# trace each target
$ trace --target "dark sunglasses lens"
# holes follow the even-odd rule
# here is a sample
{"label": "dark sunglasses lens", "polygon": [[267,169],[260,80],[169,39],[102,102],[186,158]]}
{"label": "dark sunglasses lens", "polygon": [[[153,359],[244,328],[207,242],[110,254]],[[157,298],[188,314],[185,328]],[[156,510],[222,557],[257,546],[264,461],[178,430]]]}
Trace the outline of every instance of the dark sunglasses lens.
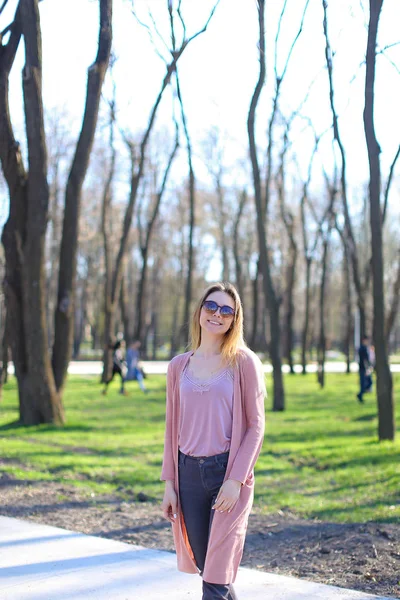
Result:
{"label": "dark sunglasses lens", "polygon": [[234,309],[226,305],[221,307],[220,312],[223,317],[232,316],[234,316]]}
{"label": "dark sunglasses lens", "polygon": [[213,312],[213,313],[217,311],[218,306],[215,302],[211,301],[205,301],[203,304],[204,309],[209,312]]}

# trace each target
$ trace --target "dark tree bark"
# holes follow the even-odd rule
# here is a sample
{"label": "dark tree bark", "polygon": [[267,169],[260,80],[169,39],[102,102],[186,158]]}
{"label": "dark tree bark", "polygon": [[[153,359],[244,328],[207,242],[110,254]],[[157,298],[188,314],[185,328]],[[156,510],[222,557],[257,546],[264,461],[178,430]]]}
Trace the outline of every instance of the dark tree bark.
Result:
{"label": "dark tree bark", "polygon": [[295,374],[294,367],[293,351],[294,335],[293,327],[294,315],[294,292],[296,280],[296,270],[298,250],[295,235],[295,221],[294,216],[286,206],[285,197],[285,160],[288,147],[288,129],[285,133],[283,149],[281,155],[277,181],[278,192],[280,211],[281,216],[289,241],[289,253],[288,262],[286,266],[286,287],[284,297],[284,304],[283,309],[284,313],[283,320],[283,354],[287,360],[291,374]]}
{"label": "dark tree bark", "polygon": [[[111,378],[112,366],[113,362],[112,355],[112,348],[114,343],[116,303],[117,299],[112,297],[113,259],[110,226],[110,213],[112,198],[112,186],[115,173],[116,155],[116,151],[114,143],[115,127],[115,87],[114,90],[114,97],[110,104],[110,118],[109,127],[110,131],[109,144],[111,155],[109,168],[103,191],[102,202],[101,225],[101,230],[103,242],[104,256],[104,268],[105,272],[104,285],[104,334],[103,357],[103,374],[102,381],[107,382]],[[122,284],[122,274],[121,276],[121,286]]]}
{"label": "dark tree bark", "polygon": [[344,293],[345,315],[345,328],[343,342],[343,348],[346,358],[346,373],[349,374],[351,373],[350,365],[352,360],[351,353],[352,345],[352,341],[354,333],[352,313],[353,313],[352,293],[351,282],[351,267],[348,255],[348,250],[342,229],[338,225],[336,221],[335,226],[341,238],[343,250],[343,279],[345,291]]}
{"label": "dark tree bark", "polygon": [[186,346],[189,338],[189,331],[190,325],[189,321],[190,309],[192,300],[193,274],[195,266],[194,245],[195,215],[196,198],[195,181],[196,183],[192,157],[192,147],[186,119],[182,97],[180,90],[179,80],[177,76],[177,93],[181,109],[181,117],[186,141],[188,166],[189,172],[188,188],[189,196],[189,233],[188,246],[186,274],[185,295],[182,326],[180,336],[181,343]]}
{"label": "dark tree bark", "polygon": [[247,201],[247,194],[246,190],[243,190],[240,196],[238,210],[235,216],[233,232],[233,253],[235,264],[235,276],[236,286],[243,303],[244,299],[244,285],[242,267],[242,257],[241,259],[239,244],[240,246],[239,235],[239,231],[240,223],[244,208]]}
{"label": "dark tree bark", "polygon": [[2,396],[3,386],[7,381],[8,373],[8,346],[7,323],[7,315],[5,301],[4,296],[0,293],[0,401],[2,400]]}
{"label": "dark tree bark", "polygon": [[389,340],[396,318],[399,309],[400,299],[400,249],[398,255],[398,259],[397,272],[396,279],[394,283],[391,302],[389,304],[389,310],[387,316],[385,328],[385,333],[387,344],[389,344]]}
{"label": "dark tree bark", "polygon": [[129,299],[128,288],[126,280],[126,273],[122,279],[121,283],[120,298],[120,308],[121,318],[123,326],[123,334],[127,347],[133,340],[131,325],[131,321],[129,311]]}
{"label": "dark tree bark", "polygon": [[376,354],[377,394],[378,410],[378,428],[379,440],[394,440],[395,434],[395,428],[392,378],[389,365],[385,332],[385,311],[383,275],[384,271],[382,229],[382,216],[380,199],[381,193],[380,149],[376,138],[374,120],[374,92],[376,61],[376,44],[379,21],[383,0],[370,0],[370,14],[366,58],[366,79],[365,88],[364,127],[368,153],[370,177],[369,185],[370,219],[372,250],[373,293],[373,337]]}
{"label": "dark tree bark", "polygon": [[93,65],[89,68],[88,75],[85,111],[81,130],[67,184],[59,266],[57,307],[55,315],[55,334],[52,361],[57,390],[63,386],[71,353],[74,327],[73,321],[74,315],[74,301],[79,219],[82,189],[88,166],[96,128],[102,88],[110,57],[112,38],[112,0],[100,0],[100,25],[97,57]]}
{"label": "dark tree bark", "polygon": [[[49,193],[46,174],[47,170],[47,157],[43,117],[41,69],[42,61],[40,20],[37,0],[19,2],[14,21],[10,28],[9,42],[0,48],[0,154],[3,169],[10,193],[10,215],[3,231],[2,239],[6,256],[6,271],[5,288],[12,353],[18,384],[20,411],[20,421],[26,425],[41,423],[62,423],[64,419],[62,403],[54,382],[47,341],[44,261],[45,257],[45,241],[48,213]],[[26,130],[28,146],[28,173],[24,170],[18,142],[14,139],[8,104],[8,79],[21,36],[24,35],[25,53],[25,64],[23,72],[23,90]]]}
{"label": "dark tree bark", "polygon": [[313,161],[318,145],[317,139],[310,160],[307,179],[303,184],[302,196],[300,203],[300,207],[302,231],[303,248],[306,272],[305,299],[305,307],[302,333],[301,354],[302,374],[306,375],[307,359],[307,355],[309,344],[310,332],[309,334],[310,318],[311,292],[311,274],[312,264],[318,242],[319,236],[315,235],[314,242],[310,247],[306,219],[306,204],[309,204],[308,194],[308,190],[311,179]]}
{"label": "dark tree bark", "polygon": [[271,335],[270,354],[273,370],[274,389],[273,394],[273,411],[279,411],[284,410],[285,404],[280,343],[280,332],[279,299],[276,294],[272,279],[270,260],[267,247],[265,222],[267,213],[267,198],[263,199],[261,179],[255,137],[255,121],[256,111],[262,88],[264,84],[266,72],[265,65],[265,41],[264,20],[265,0],[258,0],[259,28],[259,57],[260,65],[259,78],[254,91],[250,106],[247,123],[253,178],[255,201],[257,216],[257,232],[258,236],[260,269],[262,275],[265,304],[265,308],[269,310]]}

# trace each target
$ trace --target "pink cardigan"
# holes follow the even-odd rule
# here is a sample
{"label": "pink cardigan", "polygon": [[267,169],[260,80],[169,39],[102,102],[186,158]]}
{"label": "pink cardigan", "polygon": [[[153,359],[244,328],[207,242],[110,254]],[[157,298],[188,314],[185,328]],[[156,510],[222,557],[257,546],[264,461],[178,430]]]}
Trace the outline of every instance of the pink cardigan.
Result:
{"label": "pink cardigan", "polygon": [[[233,420],[231,446],[225,479],[235,479],[243,483],[238,501],[230,513],[215,513],[211,528],[203,577],[206,582],[225,584],[234,582],[242,556],[248,519],[254,497],[254,474],[253,469],[261,449],[264,435],[265,415],[264,406],[265,386],[261,363],[257,356],[247,348],[240,349],[238,363],[234,370]],[[164,454],[161,480],[175,480],[175,490],[178,496],[178,519],[172,526],[179,570],[189,573],[199,573],[188,539],[184,519],[180,508],[178,483],[178,439],[180,411],[179,390],[180,376],[193,352],[177,355],[169,364],[167,378],[166,422]]]}

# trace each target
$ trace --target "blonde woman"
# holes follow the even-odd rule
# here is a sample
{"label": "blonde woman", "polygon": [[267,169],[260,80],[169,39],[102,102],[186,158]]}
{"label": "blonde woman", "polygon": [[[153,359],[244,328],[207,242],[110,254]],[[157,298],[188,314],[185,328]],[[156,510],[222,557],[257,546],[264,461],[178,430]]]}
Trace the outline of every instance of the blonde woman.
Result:
{"label": "blonde woman", "polygon": [[252,506],[254,491],[254,466],[262,446],[264,431],[264,378],[259,358],[246,347],[243,338],[243,313],[240,299],[235,287],[228,283],[218,283],[211,286],[203,293],[194,312],[191,327],[191,351],[177,356],[170,362],[167,377],[167,397],[164,457],[161,478],[166,483],[162,506],[163,514],[172,524],[179,570],[190,573],[199,573],[203,579],[203,600],[237,600],[233,585],[242,555],[248,518]]}

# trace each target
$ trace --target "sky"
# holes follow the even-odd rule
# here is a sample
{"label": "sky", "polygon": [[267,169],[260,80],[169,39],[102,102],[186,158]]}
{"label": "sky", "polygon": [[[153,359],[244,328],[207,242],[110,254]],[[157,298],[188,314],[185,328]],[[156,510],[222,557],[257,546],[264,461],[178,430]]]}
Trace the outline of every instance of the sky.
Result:
{"label": "sky", "polygon": [[[217,126],[227,140],[225,155],[228,177],[235,178],[237,160],[247,156],[248,146],[246,123],[250,101],[258,75],[258,28],[256,0],[220,0],[208,30],[192,42],[178,63],[189,130],[198,156],[200,144],[212,126]],[[43,45],[43,95],[46,108],[66,113],[72,134],[78,134],[83,112],[88,67],[95,58],[98,33],[98,3],[94,0],[43,0],[40,4]],[[117,57],[114,73],[117,86],[118,119],[121,127],[136,132],[144,129],[165,71],[164,64],[156,53],[148,32],[132,15],[132,4],[140,20],[152,26],[148,11],[152,13],[161,37],[169,41],[169,26],[165,0],[114,0],[114,51]],[[368,12],[365,0],[331,0],[328,4],[329,27],[334,60],[337,111],[347,156],[349,179],[356,191],[368,177],[368,166],[362,118],[365,68],[361,65],[365,54]],[[305,117],[311,117],[318,133],[325,131],[331,122],[327,73],[325,69],[322,0],[309,0],[303,31],[297,43],[282,87],[281,108],[287,117],[300,105],[313,81],[308,100],[301,111]],[[400,75],[390,60],[400,68],[400,45],[378,56],[376,90],[376,124],[378,140],[382,149],[382,170],[385,177],[400,140],[399,100],[400,96]],[[257,140],[261,153],[265,152],[267,141],[266,132],[274,83],[273,66],[274,40],[283,0],[266,0],[267,80],[257,115]],[[298,29],[305,0],[288,0],[278,48],[278,70],[282,69],[289,48]],[[13,122],[19,137],[23,135],[23,116],[21,90],[21,74],[24,58],[22,44],[10,78],[10,100]],[[398,0],[385,0],[379,31],[378,43],[380,48],[400,41],[398,22]],[[293,147],[304,178],[313,144],[313,135],[303,120],[298,120],[292,131]],[[213,5],[212,0],[183,0],[182,5],[189,35],[203,26]],[[321,153],[315,167],[317,181],[323,164],[328,170],[332,165],[331,134],[325,134],[321,143]],[[162,103],[156,126],[170,124],[172,108],[171,94],[167,94]],[[10,0],[0,20],[1,29],[10,21],[17,0]],[[197,175],[207,186],[207,174],[202,161],[197,160]],[[152,39],[157,48],[167,56],[163,43],[155,33]],[[179,161],[181,172],[186,174],[185,157],[182,151]],[[109,96],[109,81],[103,90]]]}

